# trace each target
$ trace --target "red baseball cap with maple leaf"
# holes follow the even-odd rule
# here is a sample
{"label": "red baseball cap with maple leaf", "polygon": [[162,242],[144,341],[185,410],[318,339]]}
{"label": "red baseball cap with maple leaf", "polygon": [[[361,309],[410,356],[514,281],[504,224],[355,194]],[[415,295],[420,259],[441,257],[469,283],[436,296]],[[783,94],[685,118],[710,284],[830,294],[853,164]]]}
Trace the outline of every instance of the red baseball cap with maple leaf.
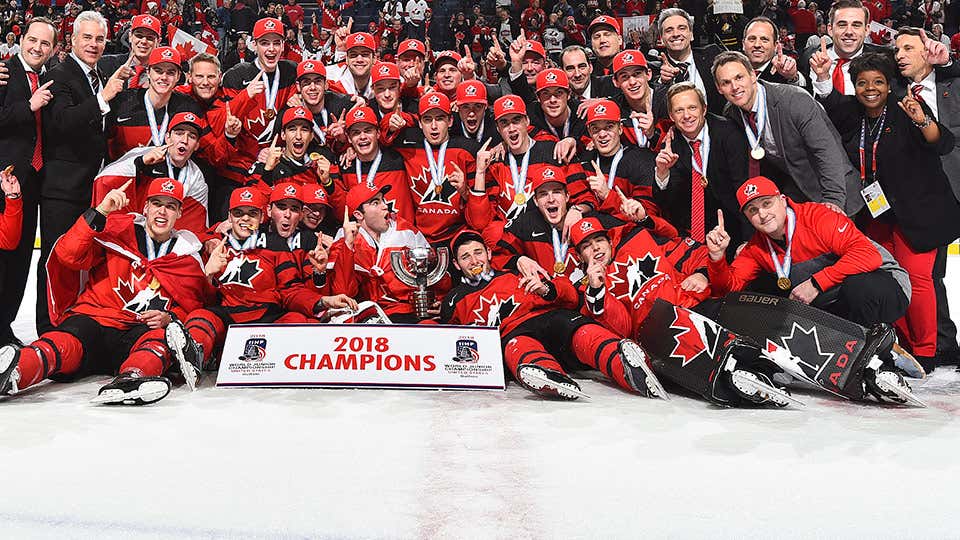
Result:
{"label": "red baseball cap with maple leaf", "polygon": [[184,197],[184,187],[180,182],[174,179],[166,177],[161,177],[153,180],[149,185],[146,198],[148,200],[155,197],[168,197],[173,199],[182,204]]}
{"label": "red baseball cap with maple leaf", "polygon": [[282,37],[284,29],[282,22],[275,18],[264,18],[257,21],[254,26],[253,35],[254,40],[260,39],[262,37],[269,34],[276,34]]}
{"label": "red baseball cap with maple leaf", "polygon": [[161,31],[161,22],[159,18],[148,14],[137,15],[132,18],[131,23],[131,30],[142,29],[147,29],[152,31],[159,36]]}

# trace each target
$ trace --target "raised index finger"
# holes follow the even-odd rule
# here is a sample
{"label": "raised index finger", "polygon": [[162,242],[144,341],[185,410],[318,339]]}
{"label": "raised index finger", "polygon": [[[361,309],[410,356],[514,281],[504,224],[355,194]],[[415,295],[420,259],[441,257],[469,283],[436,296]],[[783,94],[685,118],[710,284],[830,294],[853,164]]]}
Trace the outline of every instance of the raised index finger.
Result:
{"label": "raised index finger", "polygon": [[820,45],[820,52],[824,54],[827,54],[827,44],[825,39],[821,38]]}
{"label": "raised index finger", "polygon": [[47,89],[50,85],[52,85],[54,81],[52,80],[50,80],[38,88],[38,91]]}
{"label": "raised index finger", "polygon": [[777,46],[776,53],[778,57],[782,58],[783,56],[783,47],[782,43],[778,43]]}
{"label": "raised index finger", "polygon": [[926,47],[928,39],[925,30],[921,29],[920,32],[921,43]]}
{"label": "raised index finger", "polygon": [[122,191],[126,191],[127,188],[134,182],[135,178],[131,178],[126,182],[119,188]]}
{"label": "raised index finger", "polygon": [[717,212],[718,222],[718,226],[720,230],[725,230],[724,221],[724,217],[723,213],[721,209],[718,209]]}
{"label": "raised index finger", "polygon": [[271,150],[275,149],[277,146],[279,135],[280,134],[276,134],[270,146]]}
{"label": "raised index finger", "polygon": [[345,205],[344,211],[344,215],[343,224],[346,225],[349,221],[349,208]]}
{"label": "raised index finger", "polygon": [[483,144],[480,148],[479,152],[482,152],[487,150],[489,146],[492,141],[492,138],[488,138]]}

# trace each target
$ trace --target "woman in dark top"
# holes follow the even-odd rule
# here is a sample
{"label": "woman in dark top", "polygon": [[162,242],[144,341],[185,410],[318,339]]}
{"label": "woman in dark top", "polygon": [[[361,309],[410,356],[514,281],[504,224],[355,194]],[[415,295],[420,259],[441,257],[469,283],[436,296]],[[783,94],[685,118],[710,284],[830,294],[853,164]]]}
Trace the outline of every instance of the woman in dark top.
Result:
{"label": "woman in dark top", "polygon": [[909,274],[912,287],[912,299],[905,318],[897,323],[898,329],[919,361],[929,370],[935,366],[937,328],[936,321],[936,301],[932,278],[936,249],[960,237],[960,205],[952,193],[948,179],[942,168],[940,157],[954,148],[954,135],[942,124],[935,120],[927,106],[908,95],[901,100],[890,94],[890,83],[896,75],[896,68],[888,57],[868,52],[850,62],[850,75],[855,87],[855,97],[840,95],[836,90],[821,100],[842,138],[848,157],[861,174],[862,195],[852,193],[847,196],[863,196],[868,204],[857,217],[857,223],[869,237],[888,249]]}

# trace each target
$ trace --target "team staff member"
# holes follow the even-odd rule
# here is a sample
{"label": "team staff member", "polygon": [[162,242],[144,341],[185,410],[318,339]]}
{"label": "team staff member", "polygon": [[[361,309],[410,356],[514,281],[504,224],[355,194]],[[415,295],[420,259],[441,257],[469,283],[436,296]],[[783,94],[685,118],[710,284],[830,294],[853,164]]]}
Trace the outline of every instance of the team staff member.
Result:
{"label": "team staff member", "polygon": [[113,382],[101,388],[95,401],[101,403],[143,404],[162,399],[170,391],[170,381],[162,377],[173,360],[163,341],[163,329],[173,319],[200,307],[209,296],[210,289],[203,275],[200,253],[203,244],[191,233],[174,229],[183,196],[183,187],[171,178],[160,178],[151,183],[142,215],[120,212],[129,202],[122,187],[110,192],[97,207],[88,209],[56,244],[49,262],[51,315],[58,328],[42,334],[30,345],[18,350],[11,346],[0,349],[0,394],[14,394],[49,378],[60,380],[77,378],[92,373],[119,373]]}
{"label": "team staff member", "polygon": [[[593,19],[587,27],[587,35],[590,40],[590,45],[595,57],[592,67],[591,72],[595,72],[599,75],[612,75],[613,71],[612,66],[613,59],[623,49],[623,41],[618,20],[613,17],[602,15]],[[603,94],[597,93],[585,97],[607,97]],[[565,63],[561,54],[561,62]]]}
{"label": "team staff member", "polygon": [[721,115],[725,105],[724,101],[717,91],[712,68],[714,60],[721,51],[720,47],[713,43],[701,48],[692,48],[694,18],[681,8],[670,8],[660,12],[657,21],[658,34],[664,45],[664,55],[658,79],[659,83],[668,86],[679,82],[690,81],[705,94],[709,111]]}
{"label": "team staff member", "polygon": [[954,134],[931,116],[929,109],[909,95],[899,102],[890,92],[890,82],[896,75],[896,70],[885,55],[869,53],[858,57],[851,62],[850,72],[856,91],[855,98],[843,96],[835,90],[822,101],[841,134],[848,158],[860,170],[864,197],[868,199],[867,208],[861,212],[860,222],[867,235],[888,249],[910,275],[912,294],[905,319],[898,322],[898,328],[917,359],[928,373],[936,367],[937,323],[937,300],[933,285],[933,271],[937,249],[960,237],[960,204],[954,196],[939,157],[954,150]]}
{"label": "team staff member", "polygon": [[799,72],[796,60],[783,53],[783,44],[778,42],[779,36],[779,30],[776,24],[769,18],[761,16],[750,20],[745,27],[742,42],[743,51],[749,59],[760,80],[777,83],[796,85],[802,87],[806,87],[807,81],[803,74]]}
{"label": "team staff member", "polygon": [[750,290],[772,294],[789,295],[792,299],[815,306],[867,327],[880,323],[892,324],[906,312],[910,296],[909,278],[888,252],[875,244],[860,231],[849,218],[818,203],[797,203],[784,196],[769,178],[753,176],[737,189],[738,203],[756,232],[730,264],[725,255],[731,239],[724,227],[723,215],[718,215],[718,224],[707,236],[709,282],[713,296],[718,297],[731,291]]}
{"label": "team staff member", "polygon": [[[57,29],[51,21],[42,17],[35,17],[30,21],[20,41],[20,52],[2,63],[6,68],[9,77],[4,86],[0,86],[0,165],[13,167],[12,173],[20,181],[15,192],[21,194],[22,199],[6,199],[6,212],[19,214],[15,245],[5,245],[0,256],[0,294],[4,301],[0,309],[0,345],[7,343],[21,344],[12,333],[11,324],[15,319],[25,291],[34,244],[43,167],[42,109],[46,107],[52,96],[48,83],[42,85],[40,79],[45,71],[44,65],[51,56],[57,40]],[[22,228],[28,234],[18,234]],[[9,171],[3,178],[11,178]]]}

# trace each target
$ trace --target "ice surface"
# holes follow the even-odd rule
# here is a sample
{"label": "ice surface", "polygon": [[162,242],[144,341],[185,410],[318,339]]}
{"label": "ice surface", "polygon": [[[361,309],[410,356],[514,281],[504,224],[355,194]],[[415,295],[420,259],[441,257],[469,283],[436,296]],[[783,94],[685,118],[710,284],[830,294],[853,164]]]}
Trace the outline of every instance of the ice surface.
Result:
{"label": "ice surface", "polygon": [[[195,394],[180,386],[158,405],[137,408],[92,406],[86,402],[108,378],[94,377],[72,384],[47,384],[0,404],[0,454],[4,468],[0,513],[2,538],[456,538],[957,538],[954,510],[960,493],[960,377],[951,367],[913,386],[929,410],[851,403],[803,389],[796,393],[809,404],[806,410],[726,410],[681,395],[666,403],[630,395],[584,373],[580,382],[591,401],[546,403],[512,384],[506,392],[430,392],[426,391],[215,389],[209,376]],[[16,327],[21,338],[32,338],[32,309],[24,309]],[[958,259],[951,256],[951,291],[960,290]]]}

